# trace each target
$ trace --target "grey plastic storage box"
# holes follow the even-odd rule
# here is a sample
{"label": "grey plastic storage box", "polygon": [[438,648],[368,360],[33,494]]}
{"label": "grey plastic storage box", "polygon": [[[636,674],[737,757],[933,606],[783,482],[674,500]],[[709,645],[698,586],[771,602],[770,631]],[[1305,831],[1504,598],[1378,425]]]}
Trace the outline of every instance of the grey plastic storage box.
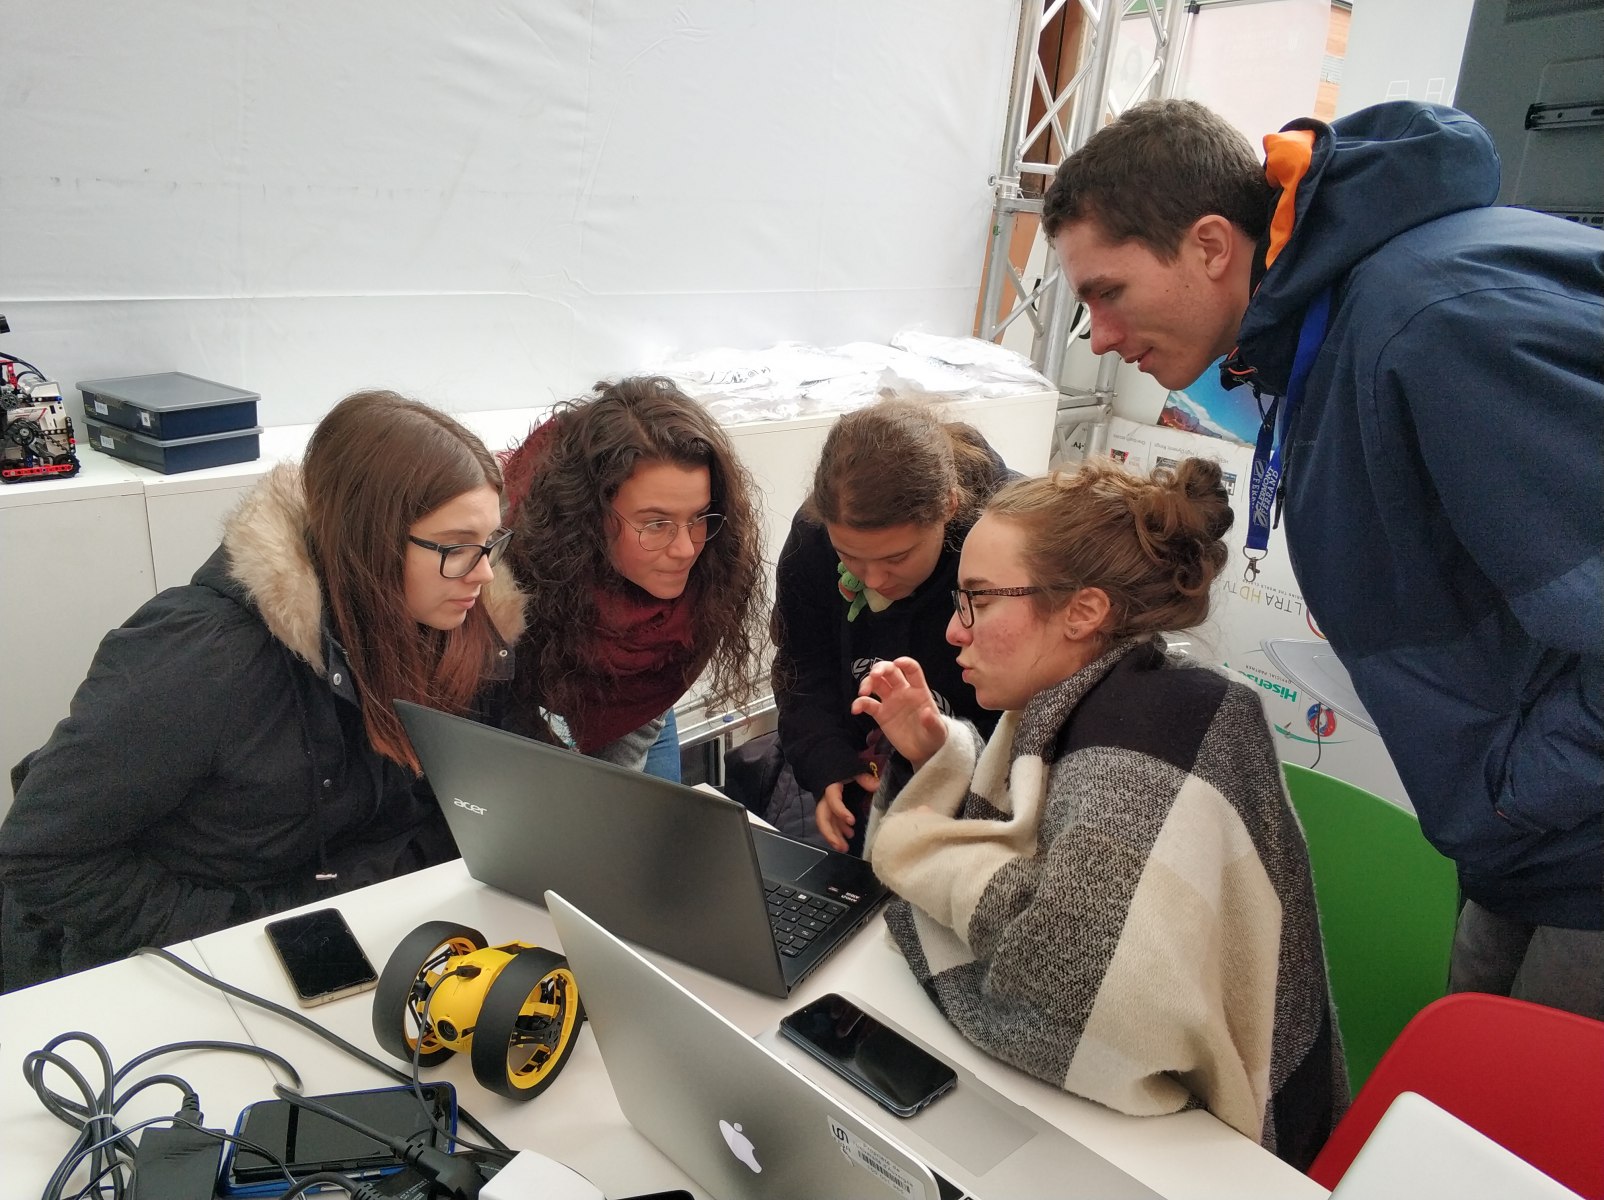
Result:
{"label": "grey plastic storage box", "polygon": [[76,385],[82,394],[85,415],[89,420],[128,429],[157,440],[183,439],[233,431],[248,431],[257,425],[258,394],[178,372],[168,372],[80,382]]}
{"label": "grey plastic storage box", "polygon": [[92,415],[86,420],[89,444],[98,451],[167,474],[250,461],[258,458],[261,427],[175,439],[157,439],[102,422]]}

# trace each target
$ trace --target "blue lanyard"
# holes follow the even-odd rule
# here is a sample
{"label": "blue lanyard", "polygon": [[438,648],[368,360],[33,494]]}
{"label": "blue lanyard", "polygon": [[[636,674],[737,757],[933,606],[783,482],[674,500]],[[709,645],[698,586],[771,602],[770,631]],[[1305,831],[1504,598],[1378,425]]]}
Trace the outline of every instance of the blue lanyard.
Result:
{"label": "blue lanyard", "polygon": [[1273,398],[1263,418],[1256,442],[1248,495],[1248,528],[1244,549],[1248,562],[1244,577],[1251,582],[1258,575],[1258,563],[1266,556],[1271,528],[1279,523],[1283,491],[1283,458],[1293,409],[1300,399],[1327,330],[1331,300],[1330,289],[1325,289],[1311,302],[1301,325],[1293,366],[1284,397]]}

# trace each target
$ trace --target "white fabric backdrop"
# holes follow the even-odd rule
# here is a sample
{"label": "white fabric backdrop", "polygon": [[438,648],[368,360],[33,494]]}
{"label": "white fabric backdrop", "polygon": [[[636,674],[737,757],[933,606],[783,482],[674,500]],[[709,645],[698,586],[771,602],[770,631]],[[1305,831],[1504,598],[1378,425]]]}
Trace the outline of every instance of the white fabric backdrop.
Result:
{"label": "white fabric backdrop", "polygon": [[667,355],[721,345],[880,340],[909,325],[949,334],[968,332],[976,298],[1016,20],[1013,0],[500,0],[162,0],[121,6],[93,0],[0,0],[8,63],[0,76],[0,308],[14,328],[0,343],[64,382],[174,368],[260,391],[264,424],[312,421],[338,396],[359,386],[389,385],[459,409],[538,405]]}

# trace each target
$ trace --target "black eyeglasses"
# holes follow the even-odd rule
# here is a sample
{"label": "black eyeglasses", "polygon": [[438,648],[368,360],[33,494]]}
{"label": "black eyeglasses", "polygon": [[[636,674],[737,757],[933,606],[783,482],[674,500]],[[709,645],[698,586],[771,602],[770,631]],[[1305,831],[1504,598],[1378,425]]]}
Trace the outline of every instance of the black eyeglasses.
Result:
{"label": "black eyeglasses", "polygon": [[1030,595],[1042,592],[1043,588],[1036,586],[1013,587],[978,589],[955,589],[951,593],[955,611],[962,626],[966,628],[972,628],[975,620],[973,601],[974,597],[999,596],[1009,597]]}
{"label": "black eyeglasses", "polygon": [[493,568],[504,556],[513,533],[509,528],[495,532],[486,543],[442,544],[409,535],[408,540],[421,548],[437,552],[440,557],[440,575],[449,579],[462,578],[475,570],[482,558],[488,557]]}
{"label": "black eyeglasses", "polygon": [[636,525],[614,510],[614,514],[637,532],[639,543],[644,550],[653,551],[666,549],[673,544],[680,528],[686,528],[693,543],[702,544],[714,537],[722,527],[724,516],[717,513],[705,513],[682,525],[666,519],[654,520],[642,525]]}

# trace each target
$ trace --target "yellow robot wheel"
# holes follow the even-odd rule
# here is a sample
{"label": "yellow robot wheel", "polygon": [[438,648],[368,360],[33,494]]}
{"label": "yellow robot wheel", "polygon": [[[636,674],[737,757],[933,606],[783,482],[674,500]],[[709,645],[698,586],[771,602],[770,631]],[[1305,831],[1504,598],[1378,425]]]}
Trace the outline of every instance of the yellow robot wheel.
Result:
{"label": "yellow robot wheel", "polygon": [[571,1055],[583,1014],[577,985],[564,957],[548,949],[526,946],[492,981],[480,1009],[471,1049],[471,1059],[475,1077],[486,1087],[512,1099],[529,1100],[549,1086]]}
{"label": "yellow robot wheel", "polygon": [[[414,1056],[424,1008],[440,974],[440,965],[452,957],[464,957],[488,945],[485,936],[473,928],[446,921],[435,921],[420,926],[401,940],[384,967],[374,993],[373,1026],[377,1043],[390,1054],[410,1063]],[[444,1043],[432,1026],[424,1031],[418,1060],[421,1066],[438,1065],[462,1047]]]}

